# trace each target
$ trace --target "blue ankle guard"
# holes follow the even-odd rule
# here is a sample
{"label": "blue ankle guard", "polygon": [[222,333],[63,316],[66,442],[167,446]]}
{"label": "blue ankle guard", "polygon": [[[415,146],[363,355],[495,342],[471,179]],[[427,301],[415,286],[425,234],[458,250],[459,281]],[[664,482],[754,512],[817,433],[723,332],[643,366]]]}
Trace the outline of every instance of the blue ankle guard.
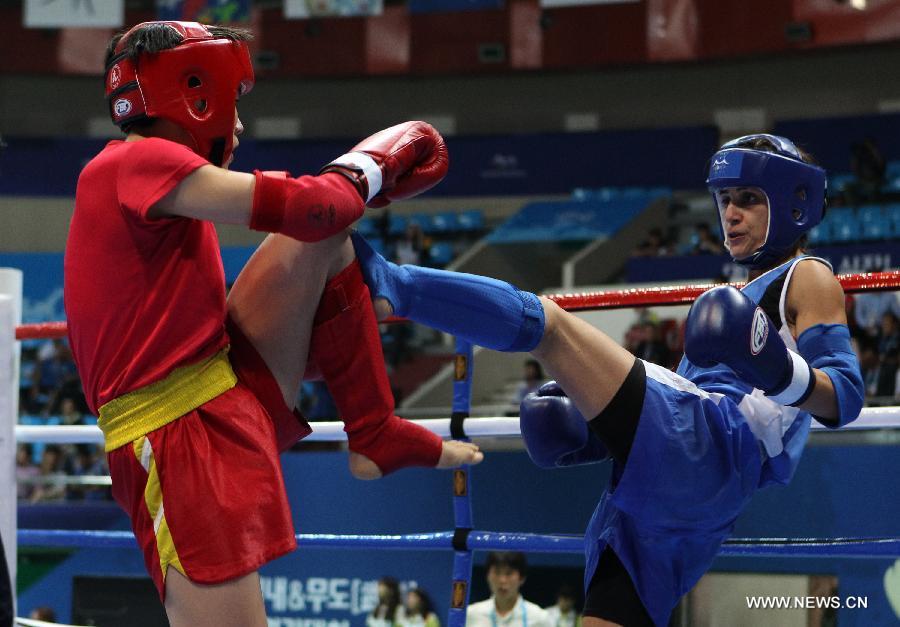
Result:
{"label": "blue ankle guard", "polygon": [[359,234],[353,232],[352,239],[365,280],[373,296],[387,299],[391,304],[395,314],[465,339],[475,344],[500,351],[513,352],[529,352],[535,348],[543,335],[544,325],[544,308],[535,294],[518,290],[509,283],[481,276],[409,265],[399,266],[388,261],[371,248]]}

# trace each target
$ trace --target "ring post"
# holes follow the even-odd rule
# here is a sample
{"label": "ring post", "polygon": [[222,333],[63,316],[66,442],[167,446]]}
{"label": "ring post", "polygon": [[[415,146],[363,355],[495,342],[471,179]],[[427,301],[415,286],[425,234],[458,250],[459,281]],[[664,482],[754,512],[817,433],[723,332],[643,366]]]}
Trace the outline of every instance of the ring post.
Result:
{"label": "ring post", "polygon": [[18,414],[20,346],[15,340],[15,331],[21,321],[22,299],[22,273],[19,269],[0,268],[0,532],[5,550],[10,579],[15,588],[17,544],[15,457],[16,445],[15,427]]}
{"label": "ring post", "polygon": [[[467,538],[473,526],[473,520],[471,502],[471,487],[469,477],[469,467],[464,465],[455,469],[453,473],[453,498],[455,531],[453,540],[454,556],[451,597],[448,619],[448,627],[465,627],[466,611],[469,598],[472,568],[472,552],[467,545]],[[468,440],[463,427],[465,419],[469,416],[471,400],[471,388],[473,373],[473,345],[467,341],[457,338],[455,360],[451,425],[451,436],[455,439]]]}

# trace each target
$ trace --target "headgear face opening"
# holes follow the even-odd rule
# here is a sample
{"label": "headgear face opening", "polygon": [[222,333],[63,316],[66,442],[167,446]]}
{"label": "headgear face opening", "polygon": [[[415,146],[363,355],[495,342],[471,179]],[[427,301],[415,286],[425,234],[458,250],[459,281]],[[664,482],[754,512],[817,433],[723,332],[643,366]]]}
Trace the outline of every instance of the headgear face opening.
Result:
{"label": "headgear face opening", "polygon": [[[763,244],[747,257],[733,260],[737,263],[755,268],[762,268],[779,261],[789,255],[800,238],[821,221],[824,213],[826,178],[824,168],[804,162],[798,149],[789,139],[773,135],[757,134],[741,137],[726,143],[712,157],[706,182],[719,211],[720,227],[726,248],[729,248],[723,207],[719,204],[717,192],[725,188],[746,187],[758,187],[765,193],[769,204],[768,231]],[[749,147],[758,139],[768,140],[775,148],[774,152]]]}
{"label": "headgear face opening", "polygon": [[[214,37],[205,26],[195,22],[145,22],[134,27],[122,37],[106,69],[106,95],[113,122],[121,128],[138,121],[150,118],[164,118],[184,128],[194,142],[192,149],[215,165],[224,166],[233,151],[233,136],[235,125],[235,103],[238,96],[248,93],[254,84],[254,75],[246,42]],[[176,31],[183,39],[177,46],[154,53],[141,53],[137,59],[129,58],[126,49],[128,38],[137,30],[151,24],[162,24]]]}

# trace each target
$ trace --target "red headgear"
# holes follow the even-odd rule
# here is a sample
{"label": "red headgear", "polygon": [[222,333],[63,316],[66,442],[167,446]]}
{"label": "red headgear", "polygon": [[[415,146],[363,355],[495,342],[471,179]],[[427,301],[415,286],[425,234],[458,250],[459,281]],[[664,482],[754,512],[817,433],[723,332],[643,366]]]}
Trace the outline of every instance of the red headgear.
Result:
{"label": "red headgear", "polygon": [[[249,92],[254,83],[254,75],[246,42],[214,37],[201,23],[168,21],[140,23],[122,37],[106,69],[106,95],[113,122],[120,127],[149,118],[165,118],[183,127],[193,140],[192,149],[215,165],[224,165],[233,150],[233,136],[235,121],[235,101],[238,96]],[[162,24],[177,31],[183,39],[176,47],[155,53],[143,53],[133,60],[125,51],[127,41],[134,31],[151,24]]]}

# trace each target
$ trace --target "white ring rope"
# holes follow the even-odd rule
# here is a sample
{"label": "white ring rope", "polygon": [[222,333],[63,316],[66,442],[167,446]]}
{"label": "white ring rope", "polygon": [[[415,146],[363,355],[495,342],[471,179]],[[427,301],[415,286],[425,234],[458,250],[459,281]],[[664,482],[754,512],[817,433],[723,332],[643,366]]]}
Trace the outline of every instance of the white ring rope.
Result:
{"label": "white ring rope", "polygon": [[[39,442],[73,444],[104,444],[104,438],[99,428],[95,426],[65,426],[15,425],[16,442],[25,443]],[[858,419],[838,430],[828,429],[814,421],[812,425],[813,430],[830,432],[842,432],[854,430],[900,429],[900,406],[864,408]],[[520,437],[519,420],[514,417],[479,417],[467,419],[464,424],[466,435],[470,437]],[[339,421],[309,423],[314,432],[306,437],[304,441],[346,441],[346,435],[343,430],[343,423]],[[450,437],[450,419],[425,419],[412,421],[445,438]]]}

